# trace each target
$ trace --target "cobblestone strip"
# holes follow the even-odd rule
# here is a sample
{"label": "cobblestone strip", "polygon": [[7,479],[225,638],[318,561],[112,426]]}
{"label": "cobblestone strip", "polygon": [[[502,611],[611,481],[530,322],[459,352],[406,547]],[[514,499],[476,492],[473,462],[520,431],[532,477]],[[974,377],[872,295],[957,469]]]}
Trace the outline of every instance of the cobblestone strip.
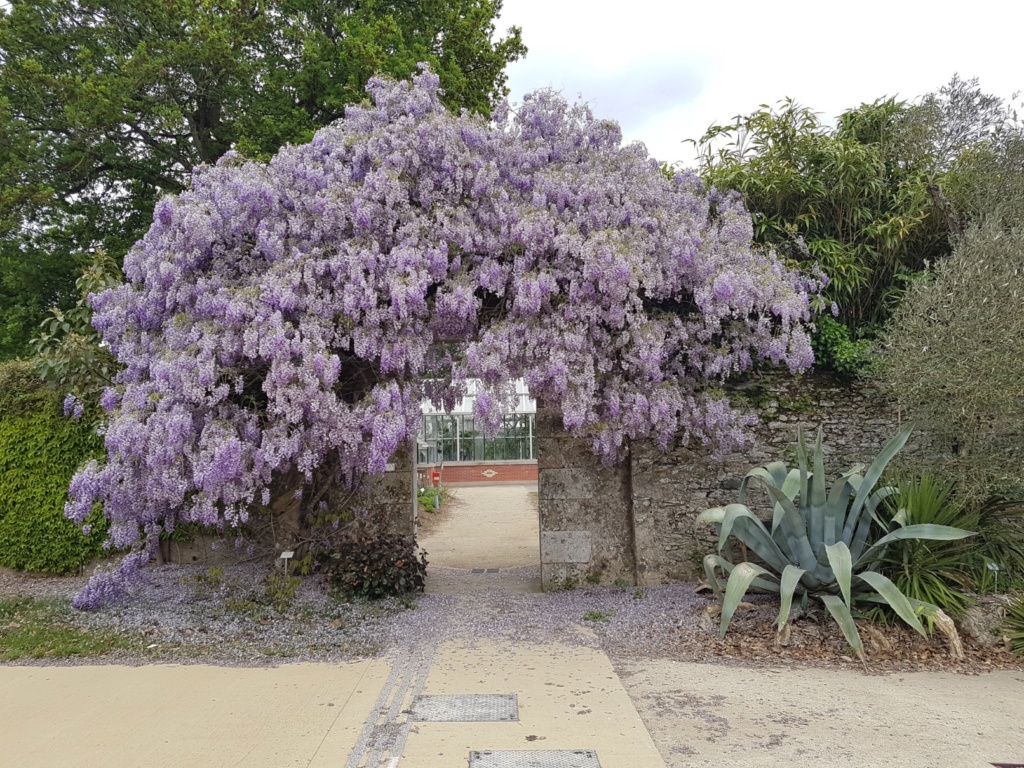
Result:
{"label": "cobblestone strip", "polygon": [[414,647],[398,649],[391,673],[383,688],[373,709],[368,717],[358,740],[344,768],[391,768],[397,764],[408,737],[410,727],[408,714],[415,698],[421,694],[436,651],[436,645],[423,645]]}

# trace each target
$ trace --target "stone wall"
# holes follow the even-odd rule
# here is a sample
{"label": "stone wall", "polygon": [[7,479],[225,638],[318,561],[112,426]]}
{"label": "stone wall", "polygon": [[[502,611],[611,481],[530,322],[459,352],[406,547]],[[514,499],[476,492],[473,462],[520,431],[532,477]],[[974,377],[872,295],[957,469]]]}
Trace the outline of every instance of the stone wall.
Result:
{"label": "stone wall", "polygon": [[536,427],[539,477],[538,485],[541,539],[541,577],[544,590],[575,584],[590,576],[609,581],[624,577],[633,580],[635,571],[628,464],[607,468],[594,456],[586,442],[569,436],[562,430],[559,415],[538,407]]}
{"label": "stone wall", "polygon": [[[883,398],[867,386],[849,387],[822,376],[810,376],[797,379],[763,379],[754,387],[735,393],[734,401],[755,409],[761,422],[752,429],[753,442],[748,448],[716,459],[703,452],[677,448],[664,454],[648,443],[632,446],[631,476],[642,584],[677,581],[697,573],[702,555],[712,551],[717,540],[711,527],[696,522],[696,516],[704,509],[736,502],[741,480],[750,469],[778,459],[795,465],[797,432],[801,427],[811,444],[822,427],[826,474],[830,478],[858,463],[869,463],[900,427],[896,410]],[[768,516],[771,511],[764,493],[751,495],[749,505]],[[911,443],[904,450],[916,450]]]}
{"label": "stone wall", "polygon": [[[562,573],[577,579],[593,574],[609,581],[620,577],[643,585],[686,580],[699,573],[700,557],[714,549],[714,530],[695,521],[702,510],[736,501],[740,481],[750,469],[778,459],[794,464],[797,430],[801,427],[812,442],[819,427],[823,427],[826,470],[829,478],[857,463],[869,463],[900,426],[897,412],[887,401],[867,386],[847,387],[821,375],[798,378],[762,378],[731,393],[734,403],[756,410],[761,422],[752,430],[753,442],[748,448],[716,459],[703,451],[677,448],[664,453],[649,443],[634,443],[624,466],[609,470],[577,441],[559,435],[557,418],[547,413],[543,431],[538,426],[542,551],[544,586],[555,585]],[[568,540],[572,553],[558,545],[567,532],[578,532]],[[585,561],[584,541],[590,541],[590,559]],[[542,549],[545,535],[552,542],[546,555]],[[768,513],[767,499],[761,498],[761,511]],[[750,505],[758,507],[758,495],[753,495]],[[917,449],[912,439],[905,452]]]}

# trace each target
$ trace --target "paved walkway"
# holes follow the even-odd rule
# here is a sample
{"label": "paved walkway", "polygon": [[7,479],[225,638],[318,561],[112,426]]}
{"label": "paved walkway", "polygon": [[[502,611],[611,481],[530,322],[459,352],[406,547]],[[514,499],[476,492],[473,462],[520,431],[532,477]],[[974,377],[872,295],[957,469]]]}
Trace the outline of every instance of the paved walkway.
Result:
{"label": "paved walkway", "polygon": [[[466,768],[472,751],[593,751],[602,768],[649,768],[839,766],[866,768],[987,768],[992,763],[1024,764],[1024,673],[1004,671],[974,677],[924,673],[872,676],[845,670],[757,668],[636,660],[613,665],[600,650],[573,646],[452,642],[403,648],[386,658],[336,665],[287,665],[272,669],[177,666],[0,667],[0,765],[21,768],[195,768]],[[499,722],[419,722],[412,716],[418,696],[516,694],[519,720]],[[538,764],[523,761],[504,765],[519,768]]]}
{"label": "paved walkway", "polygon": [[[139,768],[214,768],[231,766],[235,768],[466,768],[471,752],[490,750],[593,750],[602,768],[663,768],[664,763],[606,656],[598,650],[577,647],[447,643],[437,647],[411,647],[388,658],[340,665],[288,665],[273,669],[244,669],[196,666],[0,668],[0,765],[22,768]],[[417,696],[455,694],[516,694],[519,720],[508,722],[413,722],[410,711]]]}

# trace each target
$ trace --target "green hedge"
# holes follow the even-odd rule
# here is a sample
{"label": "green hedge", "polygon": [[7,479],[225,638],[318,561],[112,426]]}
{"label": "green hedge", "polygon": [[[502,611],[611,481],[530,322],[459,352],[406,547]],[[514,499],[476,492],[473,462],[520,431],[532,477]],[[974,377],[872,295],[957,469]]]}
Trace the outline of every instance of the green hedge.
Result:
{"label": "green hedge", "polygon": [[72,571],[102,552],[101,545],[106,536],[106,525],[100,514],[96,513],[90,535],[86,536],[62,514],[69,482],[76,469],[88,459],[102,455],[103,444],[86,418],[78,423],[62,414],[63,396],[44,385],[34,373],[30,363],[17,361],[0,364],[0,565],[25,570],[58,573]]}

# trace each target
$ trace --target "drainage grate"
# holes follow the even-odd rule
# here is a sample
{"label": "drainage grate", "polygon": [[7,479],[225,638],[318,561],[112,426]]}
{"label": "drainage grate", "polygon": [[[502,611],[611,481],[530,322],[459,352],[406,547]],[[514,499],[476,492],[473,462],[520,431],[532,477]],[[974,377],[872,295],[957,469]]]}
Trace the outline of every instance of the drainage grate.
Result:
{"label": "drainage grate", "polygon": [[410,721],[455,722],[501,722],[518,720],[518,707],[516,694],[484,694],[482,695],[426,695],[417,697],[413,702],[410,713]]}
{"label": "drainage grate", "polygon": [[592,750],[576,750],[530,751],[526,750],[498,751],[470,751],[469,768],[600,768],[596,752]]}
{"label": "drainage grate", "polygon": [[476,574],[488,574],[499,573],[500,569],[498,568],[486,568],[488,569],[480,568],[475,568],[471,570],[471,573]]}

